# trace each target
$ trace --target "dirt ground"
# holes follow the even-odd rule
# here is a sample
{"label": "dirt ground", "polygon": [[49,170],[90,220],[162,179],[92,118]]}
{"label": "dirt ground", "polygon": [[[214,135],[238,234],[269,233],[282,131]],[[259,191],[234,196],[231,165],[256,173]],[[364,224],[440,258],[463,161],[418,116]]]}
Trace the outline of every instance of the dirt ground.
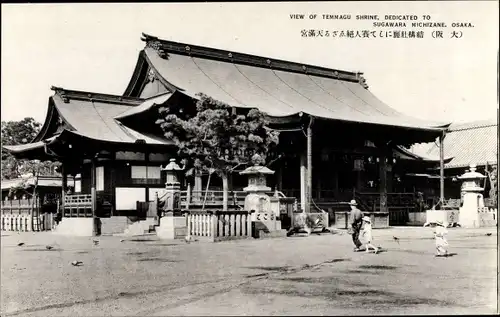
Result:
{"label": "dirt ground", "polygon": [[[480,314],[497,312],[497,229],[450,229],[449,239],[452,256],[445,258],[435,258],[432,228],[399,228],[374,230],[375,243],[384,249],[379,255],[355,252],[349,235],[342,233],[271,239],[208,243],[159,240],[154,236],[128,238],[118,237],[98,237],[99,245],[94,245],[91,238],[64,237],[49,233],[28,233],[2,232],[1,243],[1,316],[68,316],[223,315],[319,315],[416,314]],[[84,262],[79,266],[71,265],[72,260]],[[52,250],[46,250],[47,245],[53,246]]]}

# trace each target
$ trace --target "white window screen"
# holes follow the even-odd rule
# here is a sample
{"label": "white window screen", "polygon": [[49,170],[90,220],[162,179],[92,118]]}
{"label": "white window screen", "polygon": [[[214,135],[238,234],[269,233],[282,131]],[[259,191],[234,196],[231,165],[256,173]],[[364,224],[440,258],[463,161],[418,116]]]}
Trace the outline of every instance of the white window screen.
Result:
{"label": "white window screen", "polygon": [[131,178],[134,179],[146,179],[147,177],[147,170],[146,166],[131,166]]}
{"label": "white window screen", "polygon": [[147,169],[147,178],[150,179],[161,179],[161,171],[159,166],[148,166]]}
{"label": "white window screen", "polygon": [[81,180],[75,180],[74,187],[74,192],[77,193],[81,193]]}
{"label": "white window screen", "polygon": [[143,203],[146,199],[146,188],[116,188],[115,191],[116,210],[135,210],[137,207],[137,201],[142,201]]}
{"label": "white window screen", "polygon": [[134,179],[161,179],[161,171],[159,166],[132,166],[131,169],[131,178]]}
{"label": "white window screen", "polygon": [[74,192],[77,193],[81,193],[81,174],[76,174],[74,177]]}
{"label": "white window screen", "polygon": [[96,168],[96,191],[103,191],[104,189],[104,167],[101,166]]}

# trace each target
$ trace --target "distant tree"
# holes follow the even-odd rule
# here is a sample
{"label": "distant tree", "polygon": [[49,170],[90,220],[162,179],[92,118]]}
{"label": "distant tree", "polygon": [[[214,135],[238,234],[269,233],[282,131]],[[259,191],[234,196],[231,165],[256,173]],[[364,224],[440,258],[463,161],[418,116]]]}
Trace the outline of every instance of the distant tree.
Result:
{"label": "distant tree", "polygon": [[1,124],[2,141],[2,145],[13,145],[24,144],[28,143],[33,140],[38,133],[41,127],[41,124],[31,117],[27,117],[20,121],[7,121],[9,122],[2,121]]}
{"label": "distant tree", "polygon": [[157,122],[163,130],[166,138],[171,139],[178,148],[178,154],[187,166],[186,170],[188,175],[202,171],[208,171],[210,176],[214,172],[222,178],[223,188],[223,209],[228,210],[228,176],[237,167],[251,163],[256,164],[265,164],[269,157],[269,153],[278,143],[278,132],[268,128],[268,122],[264,114],[257,109],[240,109],[238,113],[234,112],[230,106],[203,94],[198,94],[199,99],[196,104],[196,112],[190,114],[186,111],[177,111],[164,106],[160,110],[160,118]]}
{"label": "distant tree", "polygon": [[[32,161],[28,160],[18,160],[12,155],[2,149],[1,158],[1,175],[2,179],[13,179],[29,173],[33,175],[58,175],[57,168],[60,164],[56,162],[41,162],[36,160]],[[29,116],[20,121],[1,121],[1,139],[2,147],[6,145],[17,145],[30,143],[38,133],[42,125]]]}

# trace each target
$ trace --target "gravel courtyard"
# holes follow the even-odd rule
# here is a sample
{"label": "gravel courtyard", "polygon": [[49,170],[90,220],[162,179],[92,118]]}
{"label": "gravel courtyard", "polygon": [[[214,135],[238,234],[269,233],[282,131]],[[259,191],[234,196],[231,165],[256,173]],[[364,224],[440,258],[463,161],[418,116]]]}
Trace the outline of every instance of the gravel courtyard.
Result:
{"label": "gravel courtyard", "polygon": [[[450,229],[449,237],[451,258],[435,258],[432,228],[399,228],[374,230],[375,244],[383,247],[384,251],[376,255],[352,252],[352,242],[347,234],[340,233],[262,240],[254,240],[208,243],[158,240],[155,236],[128,237],[98,237],[99,245],[94,245],[91,238],[64,237],[49,233],[29,233],[1,232],[1,316],[60,316],[231,315],[326,315],[409,314],[477,314],[497,312],[497,229]],[[70,265],[75,260],[83,262],[81,266]],[[51,250],[46,250],[46,245],[54,246]]]}

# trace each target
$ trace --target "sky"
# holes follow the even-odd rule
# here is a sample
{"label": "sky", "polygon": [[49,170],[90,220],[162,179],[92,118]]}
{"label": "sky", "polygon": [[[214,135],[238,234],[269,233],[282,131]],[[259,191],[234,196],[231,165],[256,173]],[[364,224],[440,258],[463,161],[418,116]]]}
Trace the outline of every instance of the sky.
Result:
{"label": "sky", "polygon": [[[498,103],[498,1],[353,2],[238,3],[70,4],[2,4],[1,53],[1,121],[19,120],[30,115],[42,123],[45,118],[52,85],[69,89],[122,95],[133,72],[138,55],[144,44],[140,39],[142,31],[164,39],[351,71],[363,72],[371,91],[380,99],[400,112],[425,120],[448,122],[462,122],[496,118]],[[382,22],[385,15],[416,15],[422,21],[424,15],[431,17],[430,22],[445,22],[449,26],[454,22],[473,23],[473,28],[455,29],[464,33],[461,39],[451,38],[452,27],[445,28],[443,40],[430,37],[433,28],[423,28],[426,34],[424,39],[388,39],[378,38],[360,39],[301,37],[301,29],[390,31],[395,28],[372,27],[373,21],[356,21],[355,15],[373,15],[378,14]],[[351,20],[324,20],[321,14],[351,14]],[[315,19],[294,20],[289,17],[293,14],[317,14]]]}

